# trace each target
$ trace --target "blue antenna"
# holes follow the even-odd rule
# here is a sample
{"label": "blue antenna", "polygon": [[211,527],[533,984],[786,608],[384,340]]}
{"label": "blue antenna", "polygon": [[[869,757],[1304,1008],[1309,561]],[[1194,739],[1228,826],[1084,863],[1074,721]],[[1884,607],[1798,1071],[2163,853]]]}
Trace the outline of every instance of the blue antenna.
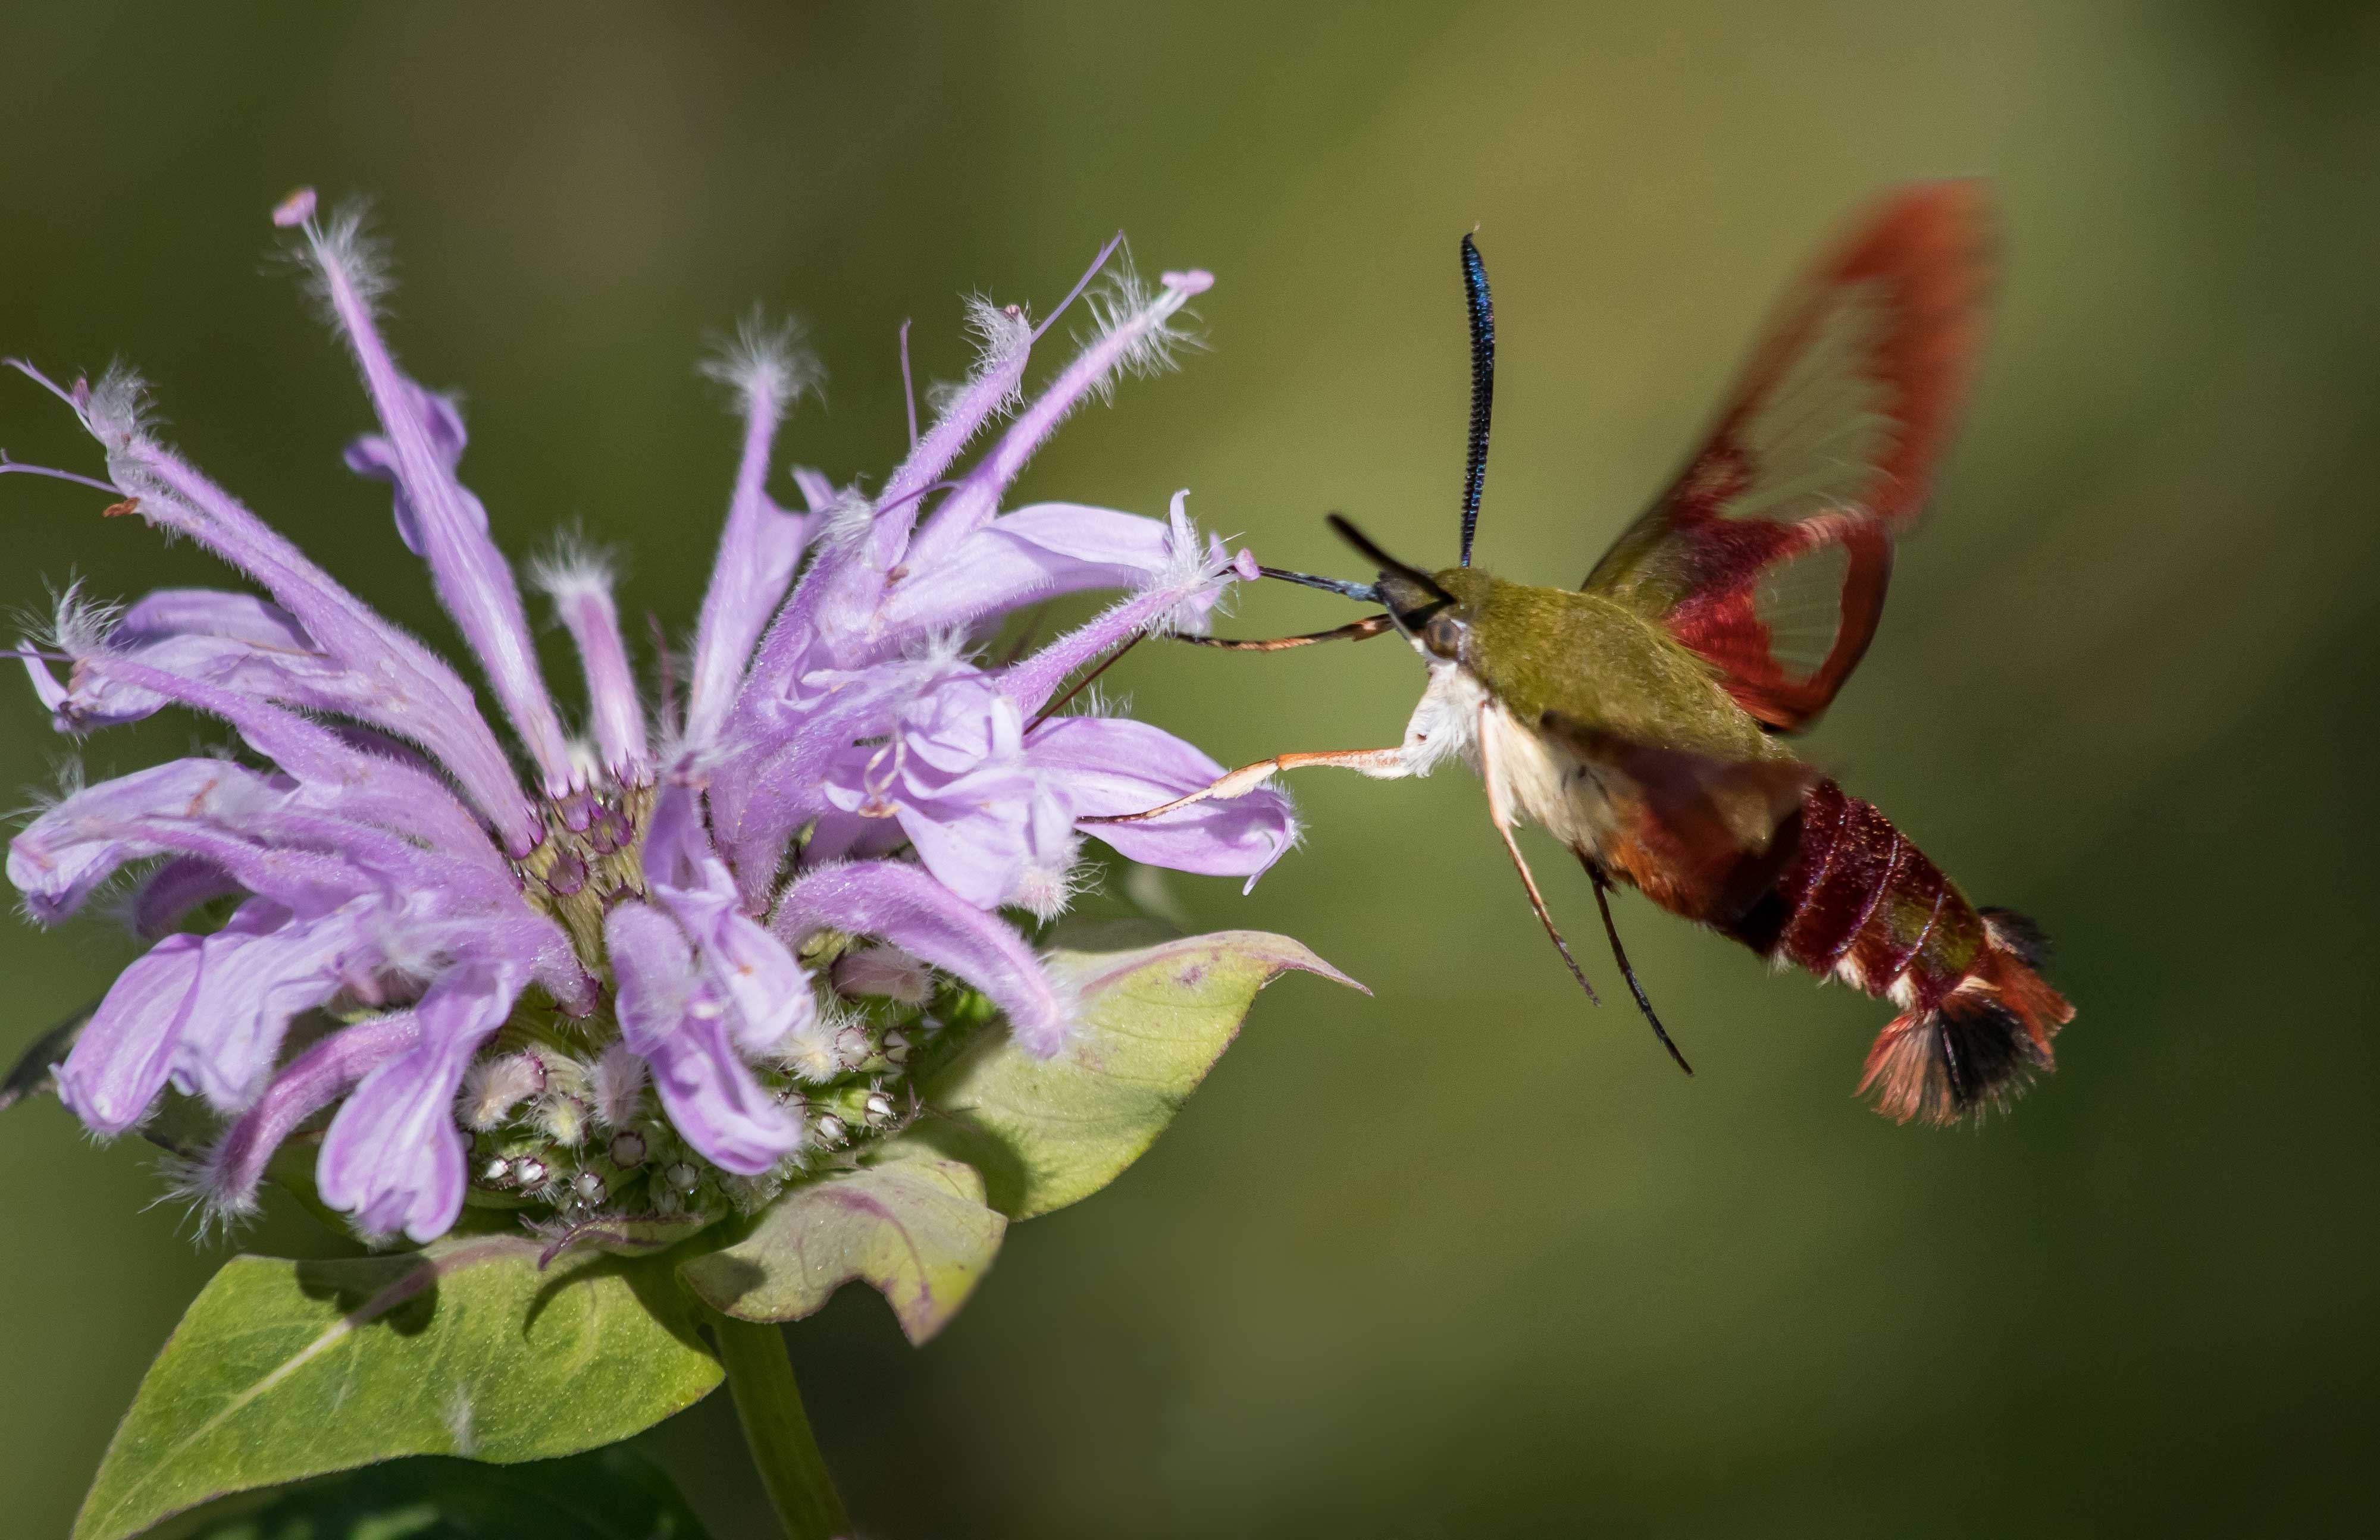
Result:
{"label": "blue antenna", "polygon": [[1483,485],[1490,430],[1495,361],[1495,329],[1491,297],[1484,265],[1470,234],[1464,235],[1460,245],[1471,341],[1473,382],[1468,449],[1463,500],[1460,565],[1469,567]]}

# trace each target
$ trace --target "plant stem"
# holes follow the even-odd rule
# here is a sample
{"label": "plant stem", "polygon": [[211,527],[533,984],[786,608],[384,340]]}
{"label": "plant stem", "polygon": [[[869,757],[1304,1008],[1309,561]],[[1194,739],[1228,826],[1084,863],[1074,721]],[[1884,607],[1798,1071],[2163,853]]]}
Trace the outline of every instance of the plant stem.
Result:
{"label": "plant stem", "polygon": [[738,1416],[764,1485],[790,1540],[837,1540],[852,1534],[851,1525],[813,1435],[779,1325],[748,1323],[708,1309],[709,1325],[717,1345]]}

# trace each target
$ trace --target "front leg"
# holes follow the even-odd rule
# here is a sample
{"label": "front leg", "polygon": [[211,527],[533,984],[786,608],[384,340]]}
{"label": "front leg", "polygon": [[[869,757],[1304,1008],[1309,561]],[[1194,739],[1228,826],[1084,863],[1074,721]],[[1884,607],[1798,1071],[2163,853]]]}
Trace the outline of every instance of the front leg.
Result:
{"label": "front leg", "polygon": [[1135,813],[1082,818],[1078,822],[1085,824],[1125,823],[1148,820],[1209,799],[1231,799],[1253,792],[1280,772],[1305,768],[1348,768],[1375,779],[1399,779],[1414,773],[1402,746],[1368,750],[1309,751],[1285,754],[1234,770],[1203,788],[1161,806]]}
{"label": "front leg", "polygon": [[1534,912],[1576,980],[1592,1002],[1599,1005],[1599,998],[1552,919],[1530,869],[1512,834],[1514,817],[1504,775],[1501,750],[1488,713],[1497,709],[1490,703],[1478,707],[1477,737],[1481,772],[1493,824],[1522,879]]}

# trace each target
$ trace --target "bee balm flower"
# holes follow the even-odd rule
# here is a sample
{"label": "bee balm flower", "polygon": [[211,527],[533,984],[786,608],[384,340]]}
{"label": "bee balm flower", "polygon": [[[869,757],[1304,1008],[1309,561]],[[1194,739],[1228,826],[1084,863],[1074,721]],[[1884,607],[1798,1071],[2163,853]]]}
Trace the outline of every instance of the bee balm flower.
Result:
{"label": "bee balm flower", "polygon": [[[1199,627],[1249,561],[1193,529],[1179,496],[1165,520],[1070,503],[1001,509],[1016,473],[1069,411],[1123,372],[1162,365],[1205,273],[1167,274],[1152,292],[1122,276],[1091,297],[1099,326],[1050,387],[1018,409],[1036,330],[1021,310],[975,306],[982,359],[874,497],[797,469],[803,510],[781,507],[767,489],[777,427],[817,371],[785,337],[751,329],[713,371],[735,389],[744,446],[680,709],[641,700],[602,564],[564,558],[534,573],[583,661],[587,742],[574,739],[540,669],[522,592],[459,468],[468,442],[460,408],[400,369],[374,311],[385,284],[352,218],[322,222],[307,192],[274,212],[299,234],[319,298],[355,359],[379,426],[346,451],[350,468],[390,488],[399,536],[425,564],[511,734],[509,749],[456,670],[374,612],[160,439],[129,373],[65,389],[17,363],[69,406],[106,455],[104,480],[0,461],[0,468],[79,479],[216,554],[263,591],[164,590],[118,612],[69,597],[49,636],[18,649],[56,727],[76,734],[178,706],[226,722],[239,752],[176,760],[71,793],[38,815],[10,843],[7,873],[37,921],[63,920],[127,867],[142,869],[131,911],[153,946],[123,972],[55,1073],[65,1104],[102,1136],[138,1125],[170,1089],[204,1100],[227,1124],[190,1179],[212,1214],[247,1213],[274,1148],[325,1112],[317,1185],[366,1235],[431,1239],[453,1225],[469,1190],[543,1221],[688,1213],[795,1173],[813,1153],[890,1123],[900,1085],[860,1066],[900,1066],[933,998],[922,984],[900,1022],[836,997],[825,964],[863,937],[918,973],[988,998],[1028,1049],[1054,1052],[1068,1032],[1067,1003],[1003,907],[1048,915],[1062,903],[1087,834],[1144,862],[1254,879],[1293,840],[1288,805],[1270,792],[1129,826],[1080,821],[1170,799],[1220,773],[1197,749],[1140,721],[1047,713],[1079,668],[1139,635]],[[971,648],[1018,606],[1094,588],[1126,590],[1109,610],[1031,656],[990,668]],[[1017,410],[973,465],[958,463],[981,429]],[[180,928],[225,904],[218,928]]]}

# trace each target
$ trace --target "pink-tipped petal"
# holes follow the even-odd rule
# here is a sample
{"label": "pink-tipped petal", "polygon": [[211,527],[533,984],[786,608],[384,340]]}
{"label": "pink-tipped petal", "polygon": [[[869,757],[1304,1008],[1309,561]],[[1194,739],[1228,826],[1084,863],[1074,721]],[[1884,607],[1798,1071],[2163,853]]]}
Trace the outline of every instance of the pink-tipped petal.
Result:
{"label": "pink-tipped petal", "polygon": [[334,319],[353,353],[383,432],[351,445],[347,462],[358,473],[390,482],[395,490],[397,521],[407,541],[429,564],[436,591],[480,661],[522,742],[543,774],[547,794],[559,797],[575,785],[562,728],[540,671],[522,600],[510,566],[490,538],[485,507],[457,479],[456,469],[466,441],[460,415],[451,399],[428,391],[400,371],[380,333],[370,302],[372,284],[358,257],[352,229],[309,226],[309,243]]}
{"label": "pink-tipped petal", "polygon": [[302,187],[294,190],[272,211],[272,222],[276,228],[290,228],[302,225],[313,217],[317,205],[317,193],[311,187]]}

